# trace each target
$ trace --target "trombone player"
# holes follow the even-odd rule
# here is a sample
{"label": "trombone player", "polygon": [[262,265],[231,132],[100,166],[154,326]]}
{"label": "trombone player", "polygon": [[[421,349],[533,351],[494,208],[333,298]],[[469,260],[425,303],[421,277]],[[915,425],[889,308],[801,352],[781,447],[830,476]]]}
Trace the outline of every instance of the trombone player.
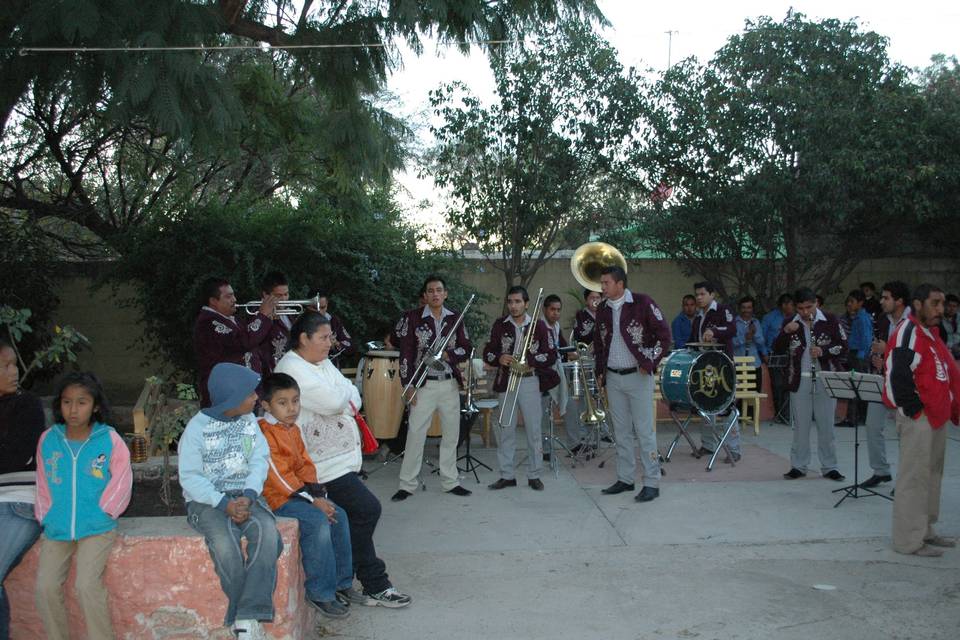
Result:
{"label": "trombone player", "polygon": [[[459,388],[464,385],[458,365],[466,360],[472,348],[460,315],[444,305],[448,294],[443,278],[437,275],[428,275],[422,289],[426,303],[423,308],[405,312],[394,329],[395,345],[400,354],[399,365],[400,382],[405,388],[404,399],[409,407],[408,431],[399,478],[399,488],[390,500],[397,502],[402,501],[413,495],[418,486],[426,435],[435,412],[439,412],[441,422],[442,436],[439,454],[439,472],[443,491],[459,496],[468,496],[472,493],[460,485],[456,460],[460,426],[460,401]],[[434,344],[438,344],[452,331],[454,332],[437,362],[424,362]],[[413,379],[425,366],[426,371],[422,381]]]}
{"label": "trombone player", "polygon": [[605,299],[598,309],[594,336],[595,364],[598,383],[606,387],[609,413],[613,422],[617,454],[617,482],[602,491],[607,496],[633,490],[636,471],[635,442],[639,444],[643,466],[643,488],[635,497],[636,502],[651,501],[659,496],[660,464],[654,428],[653,399],[657,366],[671,343],[670,329],[659,307],[651,297],[627,289],[627,277],[624,267],[612,265],[601,269],[600,287]]}
{"label": "trombone player", "polygon": [[[554,367],[558,355],[551,331],[543,321],[538,319],[540,309],[535,307],[533,319],[526,313],[530,297],[523,286],[513,286],[508,291],[506,299],[508,314],[497,319],[493,324],[489,341],[483,349],[485,365],[498,368],[492,389],[499,394],[502,417],[498,441],[498,461],[501,477],[487,488],[495,490],[516,486],[515,469],[516,426],[518,412],[523,414],[528,450],[528,485],[536,491],[543,490],[544,486],[539,477],[543,466],[543,445],[541,425],[544,412],[543,395],[560,383],[559,375]],[[514,376],[520,376],[514,397],[507,393],[510,380]]]}

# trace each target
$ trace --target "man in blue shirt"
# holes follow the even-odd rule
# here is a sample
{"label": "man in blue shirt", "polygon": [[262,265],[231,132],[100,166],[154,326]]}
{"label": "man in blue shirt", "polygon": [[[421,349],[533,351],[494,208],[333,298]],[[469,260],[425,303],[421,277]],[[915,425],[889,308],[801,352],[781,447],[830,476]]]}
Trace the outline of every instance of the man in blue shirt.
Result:
{"label": "man in blue shirt", "polygon": [[687,294],[682,298],[682,310],[674,319],[671,324],[673,344],[673,349],[683,349],[690,338],[692,327],[692,321],[696,314],[696,300],[693,295]]}
{"label": "man in blue shirt", "polygon": [[[864,307],[866,298],[861,289],[855,289],[849,293],[845,303],[846,309],[845,317],[841,319],[841,324],[848,324],[848,368],[852,371],[867,372],[868,359],[874,335],[873,318]],[[852,427],[859,423],[866,414],[865,402],[847,402],[847,417],[835,426]]]}
{"label": "man in blue shirt", "polygon": [[[778,336],[784,323],[784,318],[792,318],[796,313],[793,297],[787,293],[782,293],[777,300],[777,307],[766,314],[763,318],[761,328],[766,344],[771,345]],[[775,421],[782,424],[789,424],[789,413],[787,406],[789,399],[789,394],[786,390],[786,369],[781,367],[770,367],[771,387],[775,412]]]}
{"label": "man in blue shirt", "polygon": [[749,296],[745,296],[738,301],[738,314],[736,321],[737,333],[733,340],[734,356],[753,356],[753,366],[756,371],[756,390],[762,389],[762,361],[765,357],[769,349],[765,342],[763,330],[760,321],[754,317],[755,300]]}

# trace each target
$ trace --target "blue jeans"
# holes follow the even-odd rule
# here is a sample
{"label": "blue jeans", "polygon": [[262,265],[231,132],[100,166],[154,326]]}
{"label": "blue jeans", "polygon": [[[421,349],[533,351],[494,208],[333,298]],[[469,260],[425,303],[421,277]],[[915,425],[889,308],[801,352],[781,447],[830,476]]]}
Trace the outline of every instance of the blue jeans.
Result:
{"label": "blue jeans", "polygon": [[10,635],[10,608],[5,590],[2,585],[6,577],[18,564],[40,535],[41,529],[34,517],[33,505],[28,503],[0,502],[0,529],[3,533],[0,537],[0,640],[8,640]]}
{"label": "blue jeans", "polygon": [[[283,548],[283,543],[276,525],[275,516],[258,500],[251,505],[250,516],[243,524],[236,525],[224,511],[205,504],[194,502],[187,502],[187,518],[190,525],[204,536],[223,590],[228,599],[228,605],[224,625],[231,625],[237,619],[249,619],[270,622],[274,617],[273,594],[276,585],[277,561]],[[240,542],[243,537],[247,539],[246,558],[243,553]]]}
{"label": "blue jeans", "polygon": [[297,519],[299,523],[299,539],[303,567],[306,575],[305,590],[308,599],[321,602],[330,602],[334,600],[336,590],[349,588],[352,584],[353,574],[350,529],[347,516],[343,509],[336,507],[336,523],[331,525],[322,510],[304,500],[292,499],[274,511],[276,515]]}

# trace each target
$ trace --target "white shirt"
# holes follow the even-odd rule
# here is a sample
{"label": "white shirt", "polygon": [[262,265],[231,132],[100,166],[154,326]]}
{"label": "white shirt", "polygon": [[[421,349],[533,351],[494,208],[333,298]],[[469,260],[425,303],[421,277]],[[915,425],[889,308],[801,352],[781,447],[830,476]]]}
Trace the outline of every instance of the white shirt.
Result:
{"label": "white shirt", "polygon": [[612,333],[609,351],[607,357],[607,368],[624,369],[638,367],[638,362],[636,358],[626,345],[620,330],[620,317],[623,305],[634,301],[631,291],[627,289],[622,297],[616,300],[608,300],[607,304],[611,307],[612,315]]}

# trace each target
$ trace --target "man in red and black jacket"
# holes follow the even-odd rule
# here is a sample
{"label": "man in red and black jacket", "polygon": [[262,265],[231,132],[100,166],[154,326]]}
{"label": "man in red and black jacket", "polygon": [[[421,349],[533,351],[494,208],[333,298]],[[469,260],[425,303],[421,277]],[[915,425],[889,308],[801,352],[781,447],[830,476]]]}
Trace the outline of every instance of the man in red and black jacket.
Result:
{"label": "man in red and black jacket", "polygon": [[636,473],[635,447],[639,446],[643,467],[643,487],[634,499],[639,502],[651,501],[659,496],[660,465],[654,428],[653,402],[654,378],[658,364],[670,347],[671,337],[669,325],[664,319],[661,309],[650,296],[627,289],[627,276],[623,269],[613,266],[602,269],[601,286],[605,299],[598,309],[594,336],[595,364],[598,383],[607,389],[609,415],[613,424],[617,454],[617,481],[602,492],[611,495],[633,490]]}
{"label": "man in red and black jacket", "polygon": [[601,301],[601,296],[599,292],[584,288],[583,293],[584,305],[575,315],[575,321],[573,333],[573,342],[592,345],[594,338],[594,330],[596,322],[596,313]]}
{"label": "man in red and black jacket", "polygon": [[788,355],[787,386],[790,391],[791,420],[793,428],[793,443],[791,449],[791,469],[784,475],[785,479],[795,479],[805,476],[810,460],[810,432],[813,422],[817,426],[818,454],[822,476],[838,482],[846,479],[837,469],[834,419],[837,401],[829,395],[823,382],[817,375],[819,371],[843,371],[848,348],[846,335],[837,316],[818,308],[815,293],[807,287],[796,291],[795,300],[797,314],[791,318],[786,318],[781,331],[773,343],[774,352]]}
{"label": "man in red and black jacket", "polygon": [[[560,377],[554,366],[557,356],[553,334],[542,319],[531,327],[532,318],[526,313],[530,295],[523,286],[513,286],[508,291],[506,299],[508,314],[495,320],[492,326],[490,338],[483,350],[483,358],[486,366],[497,369],[492,389],[499,394],[502,420],[500,427],[497,453],[500,478],[487,488],[495,490],[516,486],[515,469],[515,458],[517,413],[523,415],[528,447],[528,485],[535,490],[543,490],[544,486],[540,479],[543,463],[543,446],[541,426],[544,409],[542,396],[560,383]],[[533,331],[529,346],[522,358],[528,368],[521,375],[517,392],[507,395],[512,366],[521,355],[518,349],[529,330]]]}
{"label": "man in red and black jacket", "polygon": [[[442,432],[438,466],[442,488],[445,492],[460,496],[468,496],[471,492],[459,484],[456,457],[460,428],[460,403],[459,388],[464,384],[458,365],[467,359],[472,348],[462,321],[454,335],[436,361],[426,365],[426,375],[419,388],[412,385],[406,391],[405,400],[409,405],[408,433],[399,478],[398,491],[391,497],[392,501],[399,502],[413,495],[418,486],[425,439],[435,412],[439,413]],[[422,289],[426,303],[423,308],[405,312],[394,329],[395,346],[399,352],[399,366],[400,382],[405,388],[411,383],[415,372],[436,341],[449,333],[460,314],[444,305],[448,294],[443,278],[436,275],[428,275]]]}
{"label": "man in red and black jacket", "polygon": [[884,401],[889,407],[898,409],[896,421],[900,438],[900,453],[893,511],[893,549],[899,553],[933,557],[942,555],[941,547],[955,547],[956,541],[935,534],[932,525],[938,521],[947,421],[960,424],[960,371],[949,350],[938,334],[937,327],[942,317],[945,297],[942,290],[930,284],[920,284],[912,295],[914,314],[906,318],[895,331],[887,346],[884,391]]}
{"label": "man in red and black jacket", "polygon": [[[734,355],[733,341],[737,334],[735,315],[729,307],[716,301],[716,289],[714,284],[708,281],[694,283],[695,298],[698,310],[692,322],[689,342],[698,343],[716,343],[723,346],[723,350],[733,361]],[[716,432],[716,416],[708,416],[701,424],[701,443],[700,454],[707,455],[713,454],[719,444],[719,438]],[[733,425],[725,442],[735,462],[741,458],[739,420]],[[729,415],[729,410],[723,414]]]}

